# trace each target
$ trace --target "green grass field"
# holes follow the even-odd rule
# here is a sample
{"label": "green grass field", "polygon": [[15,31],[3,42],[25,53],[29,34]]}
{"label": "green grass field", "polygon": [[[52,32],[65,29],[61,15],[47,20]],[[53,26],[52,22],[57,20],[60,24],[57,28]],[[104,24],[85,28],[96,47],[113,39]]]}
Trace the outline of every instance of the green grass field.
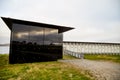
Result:
{"label": "green grass field", "polygon": [[66,59],[68,60],[71,59],[69,60],[74,59],[79,59],[75,57],[67,54],[64,54],[63,59],[66,60]]}
{"label": "green grass field", "polygon": [[[92,80],[88,77],[87,76],[87,75],[81,73],[81,71],[75,68],[69,64],[67,64],[55,61],[47,62],[30,63],[20,64],[8,64],[8,59],[9,55],[7,54],[0,54],[0,80]],[[72,58],[70,57],[66,56],[68,57],[64,59]]]}
{"label": "green grass field", "polygon": [[106,55],[94,54],[95,55],[89,54],[85,54],[84,57],[85,59],[94,60],[99,60],[110,61],[120,63],[120,55]]}

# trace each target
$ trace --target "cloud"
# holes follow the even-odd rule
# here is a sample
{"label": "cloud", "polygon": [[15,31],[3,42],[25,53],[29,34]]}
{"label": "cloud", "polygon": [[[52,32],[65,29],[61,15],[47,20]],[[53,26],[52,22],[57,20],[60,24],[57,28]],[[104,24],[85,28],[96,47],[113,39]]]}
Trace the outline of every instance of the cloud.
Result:
{"label": "cloud", "polygon": [[75,27],[75,29],[67,32],[65,33],[64,40],[72,41],[92,41],[111,42],[120,42],[120,36],[119,38],[120,30],[120,15],[119,17],[120,11],[120,1],[118,0],[51,0],[28,0],[9,0],[11,1],[6,0],[2,0],[2,2],[0,6],[0,15],[3,16],[7,16],[15,18],[28,20],[40,22],[55,24],[60,25],[70,26]]}

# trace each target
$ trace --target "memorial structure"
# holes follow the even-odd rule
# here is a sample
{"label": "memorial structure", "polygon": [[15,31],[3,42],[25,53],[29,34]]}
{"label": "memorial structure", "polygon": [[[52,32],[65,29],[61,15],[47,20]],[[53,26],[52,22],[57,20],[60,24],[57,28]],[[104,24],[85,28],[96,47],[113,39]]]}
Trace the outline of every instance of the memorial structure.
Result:
{"label": "memorial structure", "polygon": [[9,18],[2,17],[3,21],[4,21],[11,31],[10,47],[9,62],[10,63],[12,64],[17,63],[27,63],[36,62],[47,61],[51,61],[55,60],[60,59],[62,58],[63,46],[62,44],[63,40],[63,35],[62,33],[69,30],[73,29],[74,28],[61,26],[56,25],[41,23],[28,21],[22,20],[17,19]]}
{"label": "memorial structure", "polygon": [[75,42],[71,41],[64,41],[63,43],[64,51],[65,51],[81,54],[101,54],[116,55],[120,55],[120,43],[104,43],[100,42],[102,43],[98,42],[77,42],[73,41]]}

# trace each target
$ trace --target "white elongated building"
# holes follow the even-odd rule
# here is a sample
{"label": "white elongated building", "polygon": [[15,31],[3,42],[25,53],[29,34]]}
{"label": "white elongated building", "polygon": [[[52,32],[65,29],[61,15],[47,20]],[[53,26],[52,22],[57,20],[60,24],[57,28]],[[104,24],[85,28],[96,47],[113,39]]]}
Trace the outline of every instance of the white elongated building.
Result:
{"label": "white elongated building", "polygon": [[64,41],[63,45],[64,49],[64,50],[68,50],[68,51],[80,53],[89,54],[120,54],[120,43],[104,43],[90,42],[76,42]]}

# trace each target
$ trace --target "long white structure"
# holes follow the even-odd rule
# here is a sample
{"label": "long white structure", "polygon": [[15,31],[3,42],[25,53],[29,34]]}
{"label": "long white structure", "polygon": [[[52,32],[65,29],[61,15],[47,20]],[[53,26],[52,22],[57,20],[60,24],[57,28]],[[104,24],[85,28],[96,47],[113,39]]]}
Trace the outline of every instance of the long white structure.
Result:
{"label": "long white structure", "polygon": [[90,42],[69,42],[67,41],[63,43],[64,50],[67,50],[73,52],[87,54],[120,54],[120,43],[104,43]]}

